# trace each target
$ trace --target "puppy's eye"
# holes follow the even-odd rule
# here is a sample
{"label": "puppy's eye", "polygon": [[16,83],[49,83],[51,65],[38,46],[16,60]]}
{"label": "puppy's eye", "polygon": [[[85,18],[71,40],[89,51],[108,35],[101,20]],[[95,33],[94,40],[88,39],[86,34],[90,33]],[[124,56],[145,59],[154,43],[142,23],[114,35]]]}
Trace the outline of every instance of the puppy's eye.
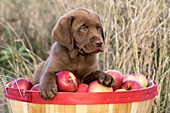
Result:
{"label": "puppy's eye", "polygon": [[84,32],[88,29],[87,28],[86,26],[82,26],[80,29],[81,32]]}
{"label": "puppy's eye", "polygon": [[101,30],[102,29],[100,25],[99,27],[98,25],[97,30]]}

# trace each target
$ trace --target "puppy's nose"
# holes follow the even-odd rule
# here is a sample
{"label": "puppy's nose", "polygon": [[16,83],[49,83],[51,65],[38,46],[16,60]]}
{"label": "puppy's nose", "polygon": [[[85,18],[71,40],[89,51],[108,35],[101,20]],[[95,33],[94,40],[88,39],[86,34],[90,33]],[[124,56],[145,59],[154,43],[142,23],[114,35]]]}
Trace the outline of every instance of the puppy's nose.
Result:
{"label": "puppy's nose", "polygon": [[103,41],[101,40],[95,40],[96,47],[101,47],[103,43]]}

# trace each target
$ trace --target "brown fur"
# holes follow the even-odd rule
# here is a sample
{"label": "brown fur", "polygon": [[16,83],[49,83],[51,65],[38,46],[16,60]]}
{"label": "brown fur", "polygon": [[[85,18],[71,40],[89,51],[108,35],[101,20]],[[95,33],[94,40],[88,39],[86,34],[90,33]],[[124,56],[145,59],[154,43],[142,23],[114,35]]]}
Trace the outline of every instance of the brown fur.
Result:
{"label": "brown fur", "polygon": [[69,12],[60,18],[53,30],[52,35],[56,41],[53,45],[51,49],[50,54],[47,60],[41,63],[40,64],[37,68],[34,73],[33,80],[34,84],[40,83],[40,87],[39,91],[41,96],[45,99],[49,99],[53,98],[56,94],[57,92],[56,77],[56,73],[63,70],[67,70],[73,72],[76,76],[79,82],[89,83],[95,80],[96,80],[100,81],[98,82],[107,86],[114,86],[116,82],[115,81],[111,76],[99,70],[98,69],[98,65],[96,53],[103,51],[104,43],[104,38],[102,26],[98,15],[94,12],[90,10],[82,8],[78,8]]}

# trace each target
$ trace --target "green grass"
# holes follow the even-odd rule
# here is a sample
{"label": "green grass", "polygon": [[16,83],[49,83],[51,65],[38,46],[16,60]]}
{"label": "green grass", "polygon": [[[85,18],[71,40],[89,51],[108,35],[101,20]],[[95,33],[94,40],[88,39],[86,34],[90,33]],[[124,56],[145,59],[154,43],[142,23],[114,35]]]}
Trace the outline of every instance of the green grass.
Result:
{"label": "green grass", "polygon": [[[139,66],[148,66],[156,69],[156,75],[155,80],[158,84],[158,95],[156,96],[153,108],[153,113],[166,113],[170,112],[170,88],[170,49],[170,2],[167,0],[105,0],[86,0],[74,1],[66,0],[68,1],[56,0],[36,0],[29,1],[9,0],[1,0],[0,3],[0,75],[4,74],[10,76],[17,78],[21,77],[32,76],[34,70],[40,61],[45,60],[49,54],[50,47],[54,41],[51,36],[51,32],[59,17],[71,10],[78,7],[83,7],[91,9],[97,12],[101,16],[105,37],[105,49],[103,53],[100,53],[99,58],[100,69],[104,70],[113,69],[119,70],[124,74],[137,72]],[[7,112],[6,105],[6,101],[3,95],[3,90],[0,90],[0,112],[5,113]],[[152,78],[153,71],[144,69],[140,72],[149,78]],[[0,85],[0,89],[4,89],[2,85]]]}

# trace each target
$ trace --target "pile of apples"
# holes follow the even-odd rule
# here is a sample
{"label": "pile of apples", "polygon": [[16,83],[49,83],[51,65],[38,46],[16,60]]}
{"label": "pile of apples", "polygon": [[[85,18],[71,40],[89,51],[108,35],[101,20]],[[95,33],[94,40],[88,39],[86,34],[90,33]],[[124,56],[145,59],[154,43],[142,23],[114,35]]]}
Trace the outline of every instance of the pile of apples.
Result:
{"label": "pile of apples", "polygon": [[[89,84],[81,83],[78,84],[77,80],[75,76],[72,72],[68,71],[61,71],[56,74],[56,82],[58,89],[59,92],[112,92],[132,90],[144,88],[148,87],[149,81],[144,75],[137,73],[122,75],[122,73],[116,70],[109,70],[104,73],[106,73],[112,76],[116,81],[116,86],[112,87],[107,87],[101,84],[99,84],[97,80],[94,81]],[[39,84],[33,85],[28,79],[22,78],[20,78],[18,79],[12,83],[11,87],[13,88],[17,88],[19,87],[21,89],[31,90],[38,91],[39,89]]]}

